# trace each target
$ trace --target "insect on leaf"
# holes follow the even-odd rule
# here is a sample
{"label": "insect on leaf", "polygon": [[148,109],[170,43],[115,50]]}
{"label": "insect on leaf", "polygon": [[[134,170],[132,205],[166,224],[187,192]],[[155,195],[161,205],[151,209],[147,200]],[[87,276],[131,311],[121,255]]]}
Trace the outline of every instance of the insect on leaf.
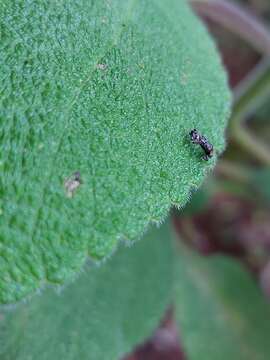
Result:
{"label": "insect on leaf", "polygon": [[[117,246],[119,240],[132,241],[140,237],[151,222],[162,222],[173,203],[183,207],[189,197],[190,189],[199,186],[208,170],[215,166],[216,156],[206,163],[201,158],[201,149],[191,143],[188,136],[190,130],[196,126],[214,146],[216,154],[224,149],[224,131],[229,112],[230,96],[224,71],[212,40],[184,0],[140,0],[114,1],[72,0],[60,1],[22,0],[14,1],[4,0],[1,4],[0,25],[1,29],[0,58],[1,89],[0,106],[0,303],[12,303],[23,298],[46,284],[63,284],[81,269],[87,257],[98,260],[108,257]],[[80,176],[79,182],[69,177],[78,172]]]}

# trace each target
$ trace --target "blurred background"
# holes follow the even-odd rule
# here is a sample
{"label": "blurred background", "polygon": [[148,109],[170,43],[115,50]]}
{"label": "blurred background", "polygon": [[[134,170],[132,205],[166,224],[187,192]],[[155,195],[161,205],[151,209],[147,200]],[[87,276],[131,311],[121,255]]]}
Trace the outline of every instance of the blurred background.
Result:
{"label": "blurred background", "polygon": [[[192,6],[205,23],[216,42],[226,69],[234,98],[232,114],[227,132],[227,151],[221,156],[214,172],[209,175],[201,189],[192,196],[192,200],[184,210],[172,213],[173,222],[181,240],[204,256],[209,256],[219,253],[236,258],[253,274],[266,297],[270,300],[270,105],[270,0],[193,0]],[[169,309],[166,317],[151,339],[130,354],[125,360],[182,360],[187,358],[181,349],[173,317],[173,309]]]}

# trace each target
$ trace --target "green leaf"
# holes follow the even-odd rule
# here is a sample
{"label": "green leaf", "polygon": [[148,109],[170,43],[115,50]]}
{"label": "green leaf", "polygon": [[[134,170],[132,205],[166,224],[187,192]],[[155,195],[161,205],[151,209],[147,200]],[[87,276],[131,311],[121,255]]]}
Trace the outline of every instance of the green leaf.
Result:
{"label": "green leaf", "polygon": [[182,342],[190,360],[218,360],[268,360],[270,356],[270,345],[269,341],[270,325],[270,305],[266,300],[251,275],[235,260],[219,256],[214,256],[210,258],[204,258],[185,249],[181,245],[177,262],[176,297],[175,301],[176,313],[181,333]]}
{"label": "green leaf", "polygon": [[[113,252],[120,239],[133,240],[141,236],[149,223],[162,221],[173,203],[183,207],[189,196],[190,189],[200,185],[206,172],[214,166],[217,154],[224,149],[224,130],[229,112],[230,96],[225,75],[216,50],[205,29],[183,0],[126,0],[84,0],[47,1],[39,0],[3,0],[1,4],[0,27],[1,34],[0,51],[0,209],[0,303],[13,303],[46,284],[62,284],[78,272],[88,256],[97,259],[105,258]],[[188,132],[195,127],[215,146],[215,158],[203,162],[201,148],[190,143]]]}
{"label": "green leaf", "polygon": [[268,166],[268,168],[256,170],[253,175],[251,179],[251,183],[255,189],[257,193],[259,193],[266,203],[269,203],[270,199],[270,186],[269,188],[270,180],[270,169]]}
{"label": "green leaf", "polygon": [[75,282],[64,289],[58,295],[53,289],[48,289],[40,296],[36,296],[30,303],[20,305],[14,312],[5,312],[0,319],[0,360],[22,360],[37,359],[41,360],[62,359],[71,360],[76,359],[117,360],[139,343],[143,341],[152,333],[164,314],[172,299],[173,285],[173,258],[172,245],[167,235],[167,224],[159,229],[153,229],[147,236],[130,248],[121,248],[119,252],[103,266],[88,270]]}

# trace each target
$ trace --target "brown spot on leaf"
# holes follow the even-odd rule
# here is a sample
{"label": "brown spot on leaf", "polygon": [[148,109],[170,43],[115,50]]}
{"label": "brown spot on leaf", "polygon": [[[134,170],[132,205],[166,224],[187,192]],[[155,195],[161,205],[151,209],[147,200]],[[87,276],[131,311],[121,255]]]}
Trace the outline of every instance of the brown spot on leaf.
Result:
{"label": "brown spot on leaf", "polygon": [[79,171],[75,171],[70,177],[65,180],[64,185],[66,192],[66,194],[68,198],[72,198],[73,197],[75,192],[77,189],[82,183],[81,179],[81,175]]}
{"label": "brown spot on leaf", "polygon": [[102,70],[106,70],[107,69],[107,65],[105,64],[100,63],[96,65],[97,69]]}

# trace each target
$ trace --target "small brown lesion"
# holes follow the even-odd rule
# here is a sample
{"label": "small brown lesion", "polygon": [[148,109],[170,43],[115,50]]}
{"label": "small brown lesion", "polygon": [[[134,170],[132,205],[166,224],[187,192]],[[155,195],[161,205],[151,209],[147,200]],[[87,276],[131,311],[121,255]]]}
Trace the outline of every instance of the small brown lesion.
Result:
{"label": "small brown lesion", "polygon": [[75,192],[82,183],[81,175],[79,171],[76,171],[68,178],[64,181],[64,186],[66,191],[66,195],[68,198],[72,198],[74,196]]}
{"label": "small brown lesion", "polygon": [[97,65],[96,63],[96,68],[99,70],[106,70],[107,68],[107,64],[102,63],[98,63]]}

